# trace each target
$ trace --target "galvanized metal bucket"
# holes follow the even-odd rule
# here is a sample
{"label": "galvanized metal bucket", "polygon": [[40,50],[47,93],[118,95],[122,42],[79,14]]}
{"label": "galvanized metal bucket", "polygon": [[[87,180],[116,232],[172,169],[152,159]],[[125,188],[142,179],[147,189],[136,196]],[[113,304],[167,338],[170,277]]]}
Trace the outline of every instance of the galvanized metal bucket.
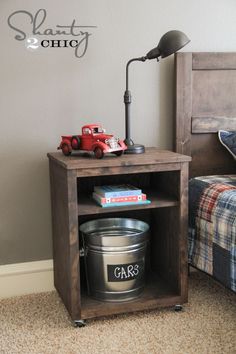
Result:
{"label": "galvanized metal bucket", "polygon": [[126,301],[134,299],[140,295],[144,288],[145,278],[145,260],[147,245],[149,238],[149,225],[143,221],[127,218],[106,218],[89,221],[80,226],[80,230],[82,234],[85,253],[85,266],[88,290],[89,295],[99,300],[115,302]]}

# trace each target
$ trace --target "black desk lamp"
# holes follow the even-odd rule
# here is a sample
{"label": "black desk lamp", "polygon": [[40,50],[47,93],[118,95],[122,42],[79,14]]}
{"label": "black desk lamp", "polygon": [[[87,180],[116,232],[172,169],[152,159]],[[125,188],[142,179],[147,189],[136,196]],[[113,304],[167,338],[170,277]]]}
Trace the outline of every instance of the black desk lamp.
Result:
{"label": "black desk lamp", "polygon": [[134,144],[130,136],[130,115],[131,93],[129,90],[128,73],[129,75],[129,65],[134,61],[140,61],[144,62],[148,59],[157,59],[157,62],[159,57],[164,58],[176,52],[190,42],[189,38],[182,32],[177,30],[173,30],[164,34],[161,38],[157,47],[149,51],[145,56],[129,60],[126,66],[126,89],[124,94],[125,112],[125,124],[126,136],[124,141],[127,146],[127,150],[125,150],[125,154],[136,154],[145,152],[145,146],[138,144]]}

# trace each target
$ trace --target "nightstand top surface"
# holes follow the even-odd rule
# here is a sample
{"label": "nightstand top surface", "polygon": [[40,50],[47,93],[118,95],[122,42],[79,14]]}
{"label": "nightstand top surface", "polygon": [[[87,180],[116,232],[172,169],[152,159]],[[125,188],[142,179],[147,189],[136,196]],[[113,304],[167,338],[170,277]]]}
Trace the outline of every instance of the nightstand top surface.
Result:
{"label": "nightstand top surface", "polygon": [[47,154],[48,158],[54,162],[69,170],[76,170],[93,168],[112,167],[132,166],[145,165],[177,163],[187,162],[191,161],[191,157],[166,150],[161,150],[157,148],[153,147],[148,147],[144,154],[124,154],[119,157],[110,154],[104,155],[103,159],[99,160],[94,157],[93,153],[80,151],[76,152],[73,152],[71,156],[64,156],[62,152],[55,152]]}

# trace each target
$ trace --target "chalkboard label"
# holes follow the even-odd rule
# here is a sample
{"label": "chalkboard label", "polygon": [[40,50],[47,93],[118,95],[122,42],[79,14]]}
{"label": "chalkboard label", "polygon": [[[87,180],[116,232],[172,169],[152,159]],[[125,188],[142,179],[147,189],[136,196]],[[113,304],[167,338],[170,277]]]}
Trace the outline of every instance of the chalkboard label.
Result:
{"label": "chalkboard label", "polygon": [[111,282],[115,282],[128,281],[133,279],[137,279],[143,276],[144,268],[144,260],[133,263],[123,264],[111,265],[107,265],[108,281]]}

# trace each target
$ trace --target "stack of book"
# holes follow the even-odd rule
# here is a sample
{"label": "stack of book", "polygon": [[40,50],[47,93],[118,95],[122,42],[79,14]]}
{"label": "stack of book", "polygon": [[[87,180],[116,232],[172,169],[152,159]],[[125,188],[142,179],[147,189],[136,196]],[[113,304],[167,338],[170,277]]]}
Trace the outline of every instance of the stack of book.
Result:
{"label": "stack of book", "polygon": [[126,184],[120,185],[112,185],[96,186],[94,187],[93,198],[100,206],[105,207],[114,207],[121,206],[134,205],[149,204],[151,201],[146,199],[146,194],[142,193],[142,190],[134,186]]}

